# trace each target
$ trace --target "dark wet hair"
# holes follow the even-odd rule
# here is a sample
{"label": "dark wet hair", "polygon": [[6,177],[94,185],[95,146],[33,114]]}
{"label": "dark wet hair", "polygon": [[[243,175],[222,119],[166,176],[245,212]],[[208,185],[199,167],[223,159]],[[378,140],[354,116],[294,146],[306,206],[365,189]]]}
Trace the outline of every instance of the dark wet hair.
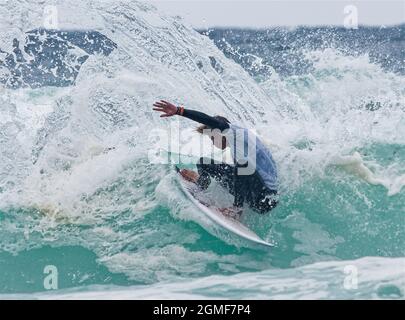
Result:
{"label": "dark wet hair", "polygon": [[[200,126],[195,130],[201,134],[203,134],[203,131],[209,129],[213,129],[206,125],[202,125]],[[230,121],[226,118],[222,116],[214,116],[213,118],[221,122],[223,122],[229,124],[230,124]]]}

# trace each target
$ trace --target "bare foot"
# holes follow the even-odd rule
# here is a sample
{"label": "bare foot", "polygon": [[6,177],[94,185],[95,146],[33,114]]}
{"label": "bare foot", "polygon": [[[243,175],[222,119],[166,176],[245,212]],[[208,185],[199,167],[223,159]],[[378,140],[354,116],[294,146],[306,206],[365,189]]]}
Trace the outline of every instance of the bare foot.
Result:
{"label": "bare foot", "polygon": [[185,180],[195,183],[197,183],[197,182],[199,178],[199,174],[197,172],[190,170],[184,169],[180,171],[180,173]]}
{"label": "bare foot", "polygon": [[242,213],[242,209],[238,208],[220,208],[218,209],[225,217],[234,219],[239,221]]}

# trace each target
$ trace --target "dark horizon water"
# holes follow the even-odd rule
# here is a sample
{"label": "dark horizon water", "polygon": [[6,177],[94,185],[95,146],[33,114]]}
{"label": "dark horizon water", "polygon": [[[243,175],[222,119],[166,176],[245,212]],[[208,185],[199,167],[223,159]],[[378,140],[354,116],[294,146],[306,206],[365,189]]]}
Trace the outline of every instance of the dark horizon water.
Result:
{"label": "dark horizon water", "polygon": [[[269,72],[267,65],[274,69],[281,76],[288,76],[307,73],[313,71],[311,61],[303,57],[303,52],[316,50],[335,49],[343,54],[353,56],[367,55],[372,63],[376,63],[382,66],[385,70],[404,75],[405,71],[405,24],[387,27],[369,26],[359,26],[359,29],[350,29],[332,26],[317,26],[313,27],[301,26],[292,28],[280,27],[265,29],[213,28],[206,30],[199,30],[199,32],[208,36],[223,51],[225,55],[244,67],[250,74],[259,78],[268,76]],[[263,59],[261,65],[257,66],[256,56]]]}

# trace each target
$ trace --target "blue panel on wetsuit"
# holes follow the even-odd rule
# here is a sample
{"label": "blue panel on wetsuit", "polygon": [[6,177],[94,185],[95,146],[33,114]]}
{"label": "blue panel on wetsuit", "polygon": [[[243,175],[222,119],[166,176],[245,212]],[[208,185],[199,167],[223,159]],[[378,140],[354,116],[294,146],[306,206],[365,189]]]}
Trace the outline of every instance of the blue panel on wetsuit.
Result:
{"label": "blue panel on wetsuit", "polygon": [[[262,179],[264,183],[270,190],[277,191],[278,186],[277,183],[277,169],[276,164],[269,150],[255,134],[247,129],[239,127],[234,125],[230,125],[230,129],[227,135],[229,140],[235,143],[230,142],[231,152],[235,162],[244,163],[249,162],[249,165],[256,164],[256,171]],[[253,147],[256,146],[255,151],[249,152],[249,146]],[[243,151],[240,146],[243,144]],[[238,145],[238,148],[235,146]]]}

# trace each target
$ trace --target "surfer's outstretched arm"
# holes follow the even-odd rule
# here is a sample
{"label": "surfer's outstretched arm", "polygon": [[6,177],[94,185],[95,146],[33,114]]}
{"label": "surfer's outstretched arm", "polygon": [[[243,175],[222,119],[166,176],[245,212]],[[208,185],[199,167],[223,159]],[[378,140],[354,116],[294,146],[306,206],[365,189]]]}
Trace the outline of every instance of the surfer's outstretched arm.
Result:
{"label": "surfer's outstretched arm", "polygon": [[222,131],[228,129],[229,129],[229,123],[220,120],[210,116],[204,113],[197,111],[185,109],[184,107],[178,107],[166,101],[162,100],[160,102],[156,102],[153,106],[154,106],[153,110],[164,113],[160,117],[170,117],[176,115],[182,116],[194,121],[202,124],[207,126],[212,129],[218,129]]}
{"label": "surfer's outstretched arm", "polygon": [[222,131],[228,129],[229,129],[229,125],[227,122],[218,120],[215,118],[208,115],[204,113],[192,110],[182,109],[180,108],[181,115],[189,119],[197,122],[207,126],[212,129],[218,129]]}

